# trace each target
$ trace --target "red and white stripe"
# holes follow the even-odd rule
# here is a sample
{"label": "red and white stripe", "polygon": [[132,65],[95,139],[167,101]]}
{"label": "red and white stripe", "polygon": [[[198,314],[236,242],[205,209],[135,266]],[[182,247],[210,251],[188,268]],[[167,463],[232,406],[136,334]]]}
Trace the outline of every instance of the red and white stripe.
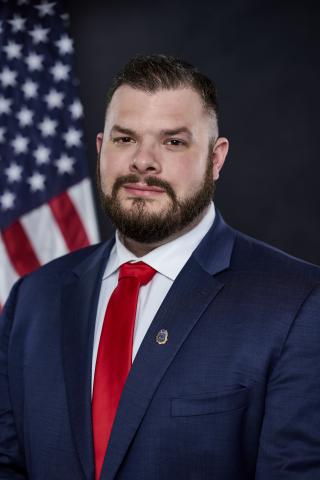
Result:
{"label": "red and white stripe", "polygon": [[94,210],[91,186],[89,179],[84,180],[53,199],[48,203],[24,215],[0,233],[0,308],[4,303],[14,282],[21,276],[29,273],[45,263],[68,252],[90,245],[99,241],[99,237],[95,212]]}

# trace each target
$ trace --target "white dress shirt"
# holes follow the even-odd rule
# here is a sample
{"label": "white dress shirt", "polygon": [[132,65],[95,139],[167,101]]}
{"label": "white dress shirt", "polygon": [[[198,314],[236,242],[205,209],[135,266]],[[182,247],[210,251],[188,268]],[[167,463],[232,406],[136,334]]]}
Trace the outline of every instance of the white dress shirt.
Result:
{"label": "white dress shirt", "polygon": [[157,272],[149,283],[141,287],[139,293],[134,331],[132,360],[133,362],[142,341],[161,304],[177,276],[193,252],[212,225],[215,217],[215,204],[211,203],[203,219],[193,229],[173,240],[155,249],[141,257],[137,257],[125,247],[119,238],[118,232],[116,232],[116,241],[110,253],[109,259],[103,276],[98,305],[94,337],[92,364],[92,389],[98,347],[106,309],[110,297],[118,282],[119,267],[124,263],[141,261],[154,268]]}

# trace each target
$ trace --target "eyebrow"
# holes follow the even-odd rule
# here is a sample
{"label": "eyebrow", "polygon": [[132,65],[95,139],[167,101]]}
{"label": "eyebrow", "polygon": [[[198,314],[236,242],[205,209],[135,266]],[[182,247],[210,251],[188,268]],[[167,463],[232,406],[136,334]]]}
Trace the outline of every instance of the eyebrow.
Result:
{"label": "eyebrow", "polygon": [[171,135],[173,136],[178,134],[185,133],[191,138],[192,138],[192,134],[190,130],[186,127],[182,126],[184,127],[179,127],[175,129],[171,129],[161,130],[160,134],[161,133],[163,135]]}
{"label": "eyebrow", "polygon": [[[170,136],[178,135],[179,134],[184,133],[188,135],[188,137],[192,138],[192,134],[188,127],[183,126],[173,129],[164,129],[159,132],[163,136],[167,135]],[[114,133],[115,131],[126,135],[137,136],[137,134],[134,130],[127,128],[121,126],[117,124],[115,124],[112,128],[110,134]]]}
{"label": "eyebrow", "polygon": [[136,132],[130,129],[123,127],[122,127],[119,125],[116,124],[112,127],[111,132],[112,134],[115,130],[116,131],[123,134],[136,136],[137,135]]}

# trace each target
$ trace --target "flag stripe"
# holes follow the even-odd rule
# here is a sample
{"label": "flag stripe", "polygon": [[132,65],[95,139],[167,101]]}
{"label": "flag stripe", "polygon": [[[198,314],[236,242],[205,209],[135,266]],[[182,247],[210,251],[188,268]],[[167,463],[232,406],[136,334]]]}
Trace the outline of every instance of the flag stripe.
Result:
{"label": "flag stripe", "polygon": [[59,228],[52,214],[52,210],[46,205],[44,205],[21,217],[21,222],[25,230],[29,237],[30,242],[42,265],[56,257],[63,255],[69,251]]}
{"label": "flag stripe", "polygon": [[73,250],[87,246],[90,244],[86,231],[74,206],[67,193],[63,191],[63,193],[54,198],[49,201],[49,205],[51,209],[56,221],[59,226],[66,243],[69,249]]}
{"label": "flag stripe", "polygon": [[20,222],[16,221],[2,232],[2,237],[10,260],[16,272],[21,276],[26,274],[34,270],[40,266],[39,261],[27,236]]}
{"label": "flag stripe", "polygon": [[99,236],[96,218],[96,214],[94,208],[94,204],[91,184],[90,180],[87,178],[81,182],[70,188],[68,192],[71,199],[85,228],[91,244],[95,243],[99,241]]}
{"label": "flag stripe", "polygon": [[19,278],[17,274],[12,267],[10,260],[8,258],[7,252],[4,244],[2,240],[2,234],[0,231],[0,308],[4,304],[7,297],[12,286],[17,280]]}

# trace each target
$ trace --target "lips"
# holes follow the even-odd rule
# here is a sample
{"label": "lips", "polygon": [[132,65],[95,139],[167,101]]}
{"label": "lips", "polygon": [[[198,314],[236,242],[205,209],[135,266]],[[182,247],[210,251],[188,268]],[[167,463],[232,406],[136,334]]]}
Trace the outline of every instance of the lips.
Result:
{"label": "lips", "polygon": [[155,186],[151,186],[141,183],[127,183],[123,185],[123,187],[128,193],[135,195],[145,196],[149,196],[151,195],[165,193],[165,191],[163,188]]}

